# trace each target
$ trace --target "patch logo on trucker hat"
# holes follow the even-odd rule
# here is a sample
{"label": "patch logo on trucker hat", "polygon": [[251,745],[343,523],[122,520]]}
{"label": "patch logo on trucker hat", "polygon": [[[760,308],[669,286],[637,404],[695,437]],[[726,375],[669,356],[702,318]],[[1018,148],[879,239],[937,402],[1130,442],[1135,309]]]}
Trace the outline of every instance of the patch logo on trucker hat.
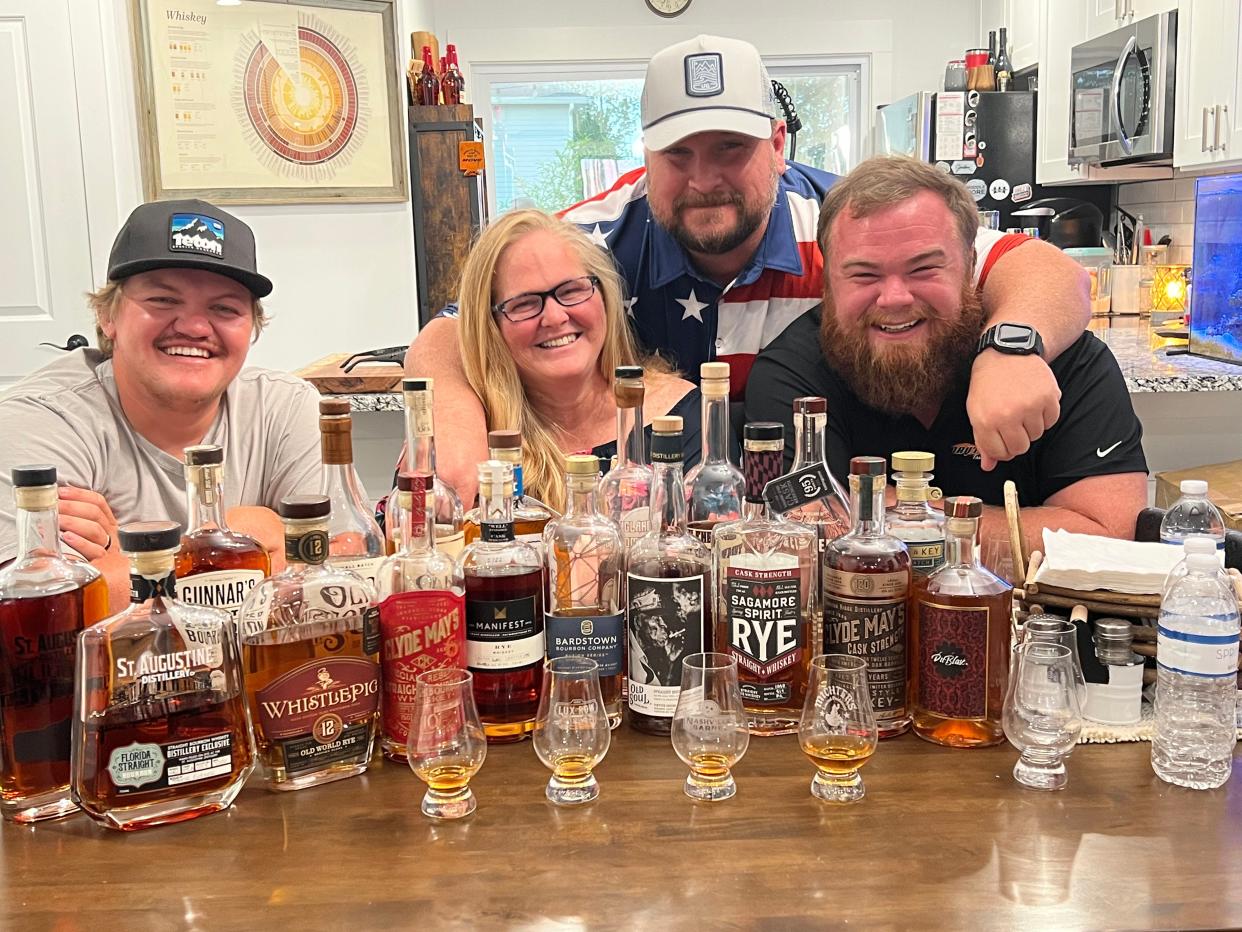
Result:
{"label": "patch logo on trucker hat", "polygon": [[685,57],[685,70],[686,92],[688,96],[695,97],[715,96],[723,93],[722,54],[714,52],[689,55]]}
{"label": "patch logo on trucker hat", "polygon": [[169,246],[170,251],[193,252],[217,258],[223,258],[224,224],[217,219],[200,214],[173,214],[171,218]]}

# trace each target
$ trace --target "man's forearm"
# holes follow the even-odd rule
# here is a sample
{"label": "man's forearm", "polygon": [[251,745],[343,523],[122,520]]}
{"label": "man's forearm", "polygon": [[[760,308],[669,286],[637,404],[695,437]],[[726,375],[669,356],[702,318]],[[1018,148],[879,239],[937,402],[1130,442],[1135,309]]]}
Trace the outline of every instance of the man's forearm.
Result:
{"label": "man's forearm", "polygon": [[91,565],[103,575],[108,585],[109,599],[109,615],[115,614],[125,609],[130,604],[130,573],[129,560],[118,548],[108,552],[103,556],[91,561]]}
{"label": "man's forearm", "polygon": [[986,279],[982,297],[989,324],[1005,321],[1028,324],[1038,330],[1043,340],[1045,358],[1052,360],[1076,341],[1090,321],[1090,280],[1087,271],[1064,253],[1047,243],[1032,241],[1018,246],[999,258]]}
{"label": "man's forearm", "polygon": [[[1130,521],[1128,527],[1107,523],[1067,508],[1054,506],[1042,506],[1021,508],[1021,526],[1025,550],[1028,556],[1034,551],[1044,549],[1042,534],[1044,528],[1063,529],[1069,532],[1132,540],[1134,535],[1134,520]],[[980,527],[981,551],[985,558],[991,552],[990,545],[1003,546],[1003,552],[1009,552],[1009,528],[1004,508],[1000,506],[984,506]],[[995,572],[997,567],[988,567]]]}
{"label": "man's forearm", "polygon": [[271,561],[271,570],[273,574],[283,571],[286,564],[284,552],[284,536],[283,525],[278,515],[269,509],[261,506],[240,506],[227,510],[226,521],[231,530],[251,536],[263,546]]}

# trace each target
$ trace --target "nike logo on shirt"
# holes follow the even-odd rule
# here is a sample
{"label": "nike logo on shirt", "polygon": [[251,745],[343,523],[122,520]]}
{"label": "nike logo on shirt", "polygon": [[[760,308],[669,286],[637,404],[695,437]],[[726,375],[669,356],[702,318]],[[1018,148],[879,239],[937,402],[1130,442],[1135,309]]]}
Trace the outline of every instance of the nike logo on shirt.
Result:
{"label": "nike logo on shirt", "polygon": [[1124,441],[1119,441],[1104,449],[1097,448],[1096,453],[1097,457],[1102,458],[1106,457],[1108,455],[1120,445]]}

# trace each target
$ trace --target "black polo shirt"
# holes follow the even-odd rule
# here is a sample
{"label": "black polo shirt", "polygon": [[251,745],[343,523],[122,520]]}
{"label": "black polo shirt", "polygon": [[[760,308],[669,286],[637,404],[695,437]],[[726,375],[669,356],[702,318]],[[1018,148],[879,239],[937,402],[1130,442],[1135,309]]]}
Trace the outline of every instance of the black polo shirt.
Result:
{"label": "black polo shirt", "polygon": [[929,430],[911,415],[892,415],[864,405],[824,359],[819,344],[820,308],[815,308],[793,323],[757,357],[748,382],[745,407],[746,421],[771,420],[786,424],[786,468],[792,464],[794,449],[792,401],[801,396],[824,396],[828,403],[828,463],[835,476],[845,483],[850,457],[864,455],[890,457],[895,451],[926,451],[935,455],[934,484],[947,495],[973,495],[992,505],[1003,505],[1003,483],[1008,479],[1015,481],[1022,506],[1038,506],[1062,489],[1085,477],[1148,471],[1141,443],[1142,429],[1117,362],[1105,345],[1087,331],[1050,365],[1062,392],[1060,420],[1022,455],[983,472],[966,408],[968,384],[965,380],[947,398]]}

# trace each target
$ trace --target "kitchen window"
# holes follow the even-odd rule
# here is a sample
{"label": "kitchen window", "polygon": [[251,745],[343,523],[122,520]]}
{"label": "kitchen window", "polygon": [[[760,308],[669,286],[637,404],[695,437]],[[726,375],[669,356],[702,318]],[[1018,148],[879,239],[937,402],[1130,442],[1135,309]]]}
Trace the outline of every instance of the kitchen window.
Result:
{"label": "kitchen window", "polygon": [[[607,189],[622,174],[642,164],[640,101],[645,61],[561,64],[480,64],[472,67],[473,100],[490,103],[482,108],[489,170],[489,203],[493,216],[518,206],[557,210]],[[866,73],[866,59],[834,57],[767,58],[770,74],[787,87],[803,125],[797,139],[796,160],[839,174],[848,171],[863,155]]]}

